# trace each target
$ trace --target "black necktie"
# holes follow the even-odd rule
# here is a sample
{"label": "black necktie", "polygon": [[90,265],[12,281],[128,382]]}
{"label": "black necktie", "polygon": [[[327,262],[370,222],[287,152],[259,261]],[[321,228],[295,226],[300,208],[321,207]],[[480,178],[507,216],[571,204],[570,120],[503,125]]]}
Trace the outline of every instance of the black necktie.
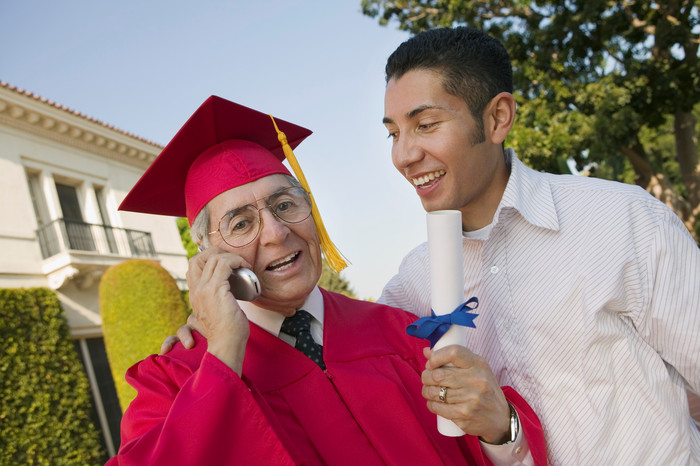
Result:
{"label": "black necktie", "polygon": [[303,310],[297,310],[293,316],[285,318],[281,327],[281,331],[296,338],[295,348],[307,356],[324,370],[326,369],[322,353],[322,346],[315,342],[312,337],[310,332],[311,314]]}

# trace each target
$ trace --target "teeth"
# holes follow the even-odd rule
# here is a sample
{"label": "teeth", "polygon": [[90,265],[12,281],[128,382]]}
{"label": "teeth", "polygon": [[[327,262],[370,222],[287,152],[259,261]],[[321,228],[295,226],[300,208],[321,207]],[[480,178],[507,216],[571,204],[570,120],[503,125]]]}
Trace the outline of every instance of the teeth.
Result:
{"label": "teeth", "polygon": [[281,271],[292,266],[292,262],[291,262],[287,264],[274,269],[274,271]]}
{"label": "teeth", "polygon": [[413,178],[412,180],[415,186],[423,185],[432,181],[444,175],[445,175],[446,171],[441,169],[423,176],[417,178]]}
{"label": "teeth", "polygon": [[288,256],[279,260],[276,261],[270,264],[270,267],[273,267],[279,264],[283,263],[292,259],[298,253],[293,253]]}
{"label": "teeth", "polygon": [[269,270],[277,270],[275,271],[283,270],[291,266],[295,259],[300,253],[296,252],[289,255],[270,264],[267,268]]}

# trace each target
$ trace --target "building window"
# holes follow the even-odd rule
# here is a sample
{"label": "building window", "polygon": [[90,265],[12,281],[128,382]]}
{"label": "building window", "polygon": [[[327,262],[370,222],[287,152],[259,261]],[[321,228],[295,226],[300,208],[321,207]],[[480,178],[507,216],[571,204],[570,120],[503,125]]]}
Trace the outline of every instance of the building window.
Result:
{"label": "building window", "polygon": [[115,237],[114,229],[112,228],[108,213],[106,206],[106,201],[104,189],[103,187],[95,185],[94,188],[95,196],[102,224],[103,234],[109,250],[111,253],[115,254],[119,253]]}
{"label": "building window", "polygon": [[48,257],[58,253],[62,249],[55,229],[49,227],[50,221],[50,217],[41,185],[40,173],[36,172],[27,172],[27,177],[31,199],[37,222],[37,233],[41,250],[42,257]]}
{"label": "building window", "polygon": [[70,245],[70,249],[86,251],[95,251],[95,245],[92,234],[90,224],[85,223],[78,198],[78,193],[76,187],[56,182],[56,189],[63,217],[67,237]]}
{"label": "building window", "polygon": [[95,183],[90,180],[80,180],[67,174],[45,172],[36,167],[27,167],[27,178],[37,222],[37,237],[43,258],[47,259],[63,252],[72,251],[88,251],[106,255],[119,255],[125,257],[152,257],[156,255],[150,232],[114,227],[110,219],[118,217],[109,215],[108,190],[104,185]]}
{"label": "building window", "polygon": [[122,414],[105,349],[103,337],[76,340],[75,345],[91,386],[92,414],[95,425],[101,428],[103,445],[110,456],[114,456],[120,445],[120,425]]}

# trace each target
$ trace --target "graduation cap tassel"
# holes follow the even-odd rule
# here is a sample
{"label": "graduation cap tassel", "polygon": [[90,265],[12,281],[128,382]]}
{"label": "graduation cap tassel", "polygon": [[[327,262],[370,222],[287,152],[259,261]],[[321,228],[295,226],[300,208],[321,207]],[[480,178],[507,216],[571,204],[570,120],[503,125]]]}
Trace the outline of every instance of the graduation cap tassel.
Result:
{"label": "graduation cap tassel", "polygon": [[312,206],[312,215],[319,237],[322,250],[331,269],[337,273],[343,270],[348,265],[342,255],[331,241],[323,223],[312,193],[311,192],[308,183],[294,154],[288,142],[285,133],[279,130],[274,118],[271,114],[270,116],[278,136],[278,139],[282,145],[285,156],[289,163],[295,175],[305,190],[309,193]]}

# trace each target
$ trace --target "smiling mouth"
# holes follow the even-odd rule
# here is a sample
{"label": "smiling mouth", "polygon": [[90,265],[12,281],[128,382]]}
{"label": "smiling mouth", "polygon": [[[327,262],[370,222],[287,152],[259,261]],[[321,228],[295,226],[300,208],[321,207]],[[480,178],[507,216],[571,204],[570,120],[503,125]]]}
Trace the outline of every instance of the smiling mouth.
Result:
{"label": "smiling mouth", "polygon": [[291,254],[270,264],[265,270],[272,271],[279,271],[284,270],[290,267],[296,261],[300,254],[299,250],[296,252]]}
{"label": "smiling mouth", "polygon": [[440,178],[446,174],[446,171],[441,169],[417,178],[411,178],[414,185],[419,188],[426,188],[432,185],[434,181]]}

